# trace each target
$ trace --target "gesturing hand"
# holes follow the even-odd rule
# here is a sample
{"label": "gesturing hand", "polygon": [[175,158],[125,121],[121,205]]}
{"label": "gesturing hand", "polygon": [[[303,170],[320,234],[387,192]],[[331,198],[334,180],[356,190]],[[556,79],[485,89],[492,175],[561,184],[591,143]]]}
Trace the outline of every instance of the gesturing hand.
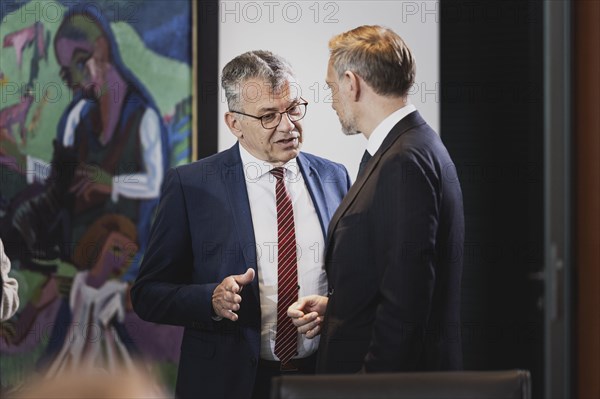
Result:
{"label": "gesturing hand", "polygon": [[305,334],[306,338],[313,338],[319,334],[328,301],[327,297],[316,295],[311,295],[299,299],[298,301],[291,305],[288,309],[287,315],[292,319],[292,323],[297,327],[299,333]]}
{"label": "gesturing hand", "polygon": [[238,316],[236,313],[240,308],[240,304],[243,298],[239,295],[244,285],[245,286],[253,281],[255,274],[254,269],[248,268],[245,274],[228,276],[217,286],[213,292],[212,299],[212,305],[216,315],[234,321],[238,320]]}

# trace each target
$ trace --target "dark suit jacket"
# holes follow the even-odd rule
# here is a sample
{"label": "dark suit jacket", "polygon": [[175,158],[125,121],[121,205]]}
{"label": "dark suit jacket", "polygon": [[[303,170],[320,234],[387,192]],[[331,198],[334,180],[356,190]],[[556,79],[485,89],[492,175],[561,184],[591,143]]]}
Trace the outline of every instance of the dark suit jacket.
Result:
{"label": "dark suit jacket", "polygon": [[[256,246],[242,162],[237,144],[228,150],[194,163],[169,170],[165,179],[162,195],[140,272],[131,292],[135,312],[143,319],[154,322],[185,326],[176,389],[177,397],[210,398],[248,398],[252,393],[259,354],[261,323],[258,277],[242,293],[242,302],[238,322],[212,320],[212,291],[225,277],[244,273],[248,267],[257,268]],[[344,166],[302,152],[296,159],[318,214],[324,236],[330,219],[351,184]]]}
{"label": "dark suit jacket", "polygon": [[326,261],[330,293],[318,354],[317,373],[351,373],[363,369],[368,372],[388,371],[453,370],[461,368],[460,311],[460,293],[464,224],[461,188],[452,161],[439,137],[415,111],[404,118],[393,128],[340,205],[329,226]]}

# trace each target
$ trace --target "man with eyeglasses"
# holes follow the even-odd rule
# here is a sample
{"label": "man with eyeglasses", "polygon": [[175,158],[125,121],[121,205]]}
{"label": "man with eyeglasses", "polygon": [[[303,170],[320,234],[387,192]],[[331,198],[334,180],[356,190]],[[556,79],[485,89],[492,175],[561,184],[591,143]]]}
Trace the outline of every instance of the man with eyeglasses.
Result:
{"label": "man with eyeglasses", "polygon": [[206,159],[170,170],[166,176],[161,200],[148,247],[138,278],[131,291],[134,309],[143,320],[185,326],[176,389],[177,397],[212,398],[269,398],[270,380],[274,375],[314,373],[318,342],[300,336],[286,314],[287,308],[301,296],[326,294],[327,282],[323,262],[324,241],[329,221],[351,184],[344,166],[300,151],[303,138],[302,120],[306,114],[307,102],[300,97],[299,88],[290,65],[280,57],[267,51],[250,51],[235,58],[222,69],[222,84],[230,109],[225,114],[225,122],[238,141],[233,147]]}

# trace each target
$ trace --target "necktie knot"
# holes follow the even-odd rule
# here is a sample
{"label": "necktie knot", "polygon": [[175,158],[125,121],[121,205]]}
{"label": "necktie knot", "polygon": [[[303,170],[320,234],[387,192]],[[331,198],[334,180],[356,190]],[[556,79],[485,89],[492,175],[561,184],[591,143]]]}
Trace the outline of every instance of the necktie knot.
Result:
{"label": "necktie knot", "polygon": [[275,167],[277,168],[273,168],[270,172],[278,181],[281,181],[283,179],[285,171],[285,168],[281,167]]}
{"label": "necktie knot", "polygon": [[359,166],[359,170],[358,175],[359,176],[363,173],[364,169],[365,169],[368,162],[371,158],[372,157],[370,153],[366,150],[365,150]]}

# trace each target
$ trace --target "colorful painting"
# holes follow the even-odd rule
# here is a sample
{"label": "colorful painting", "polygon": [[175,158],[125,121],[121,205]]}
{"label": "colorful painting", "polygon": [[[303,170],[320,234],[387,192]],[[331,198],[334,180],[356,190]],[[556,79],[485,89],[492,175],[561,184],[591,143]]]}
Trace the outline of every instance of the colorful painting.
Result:
{"label": "colorful painting", "polygon": [[0,10],[0,169],[0,234],[13,267],[12,275],[19,280],[21,305],[16,317],[0,325],[0,372],[3,386],[16,388],[31,374],[54,376],[71,369],[92,368],[109,369],[131,365],[140,360],[169,387],[174,381],[181,337],[180,328],[143,322],[132,312],[128,289],[138,273],[166,168],[193,160],[193,125],[193,3],[185,0],[121,1],[47,1],[3,1]]}

